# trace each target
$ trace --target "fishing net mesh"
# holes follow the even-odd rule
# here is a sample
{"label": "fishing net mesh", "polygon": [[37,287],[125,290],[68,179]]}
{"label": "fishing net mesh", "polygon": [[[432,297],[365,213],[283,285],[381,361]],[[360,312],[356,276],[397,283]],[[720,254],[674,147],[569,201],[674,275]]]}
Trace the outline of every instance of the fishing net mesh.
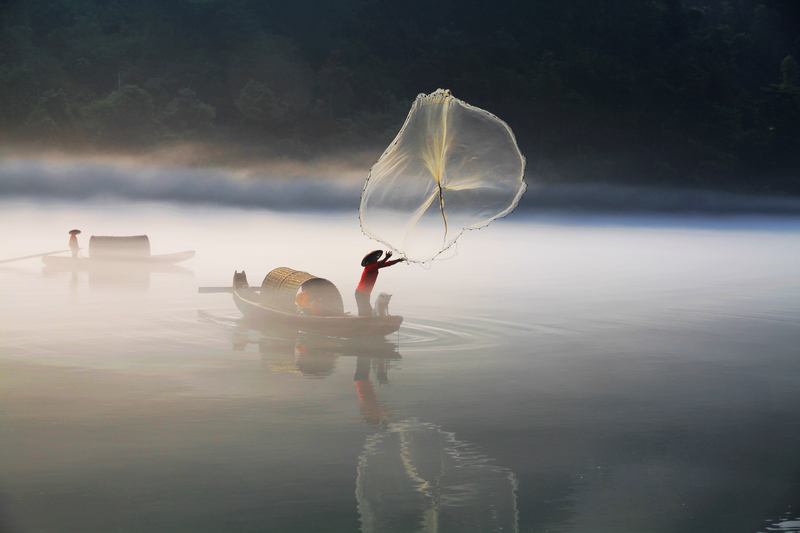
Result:
{"label": "fishing net mesh", "polygon": [[440,89],[429,95],[419,94],[400,132],[371,170],[362,194],[360,212],[361,225],[364,233],[404,255],[410,262],[424,262],[432,260],[450,247],[465,230],[478,228],[508,214],[515,208],[526,188],[523,180],[525,160],[518,147],[513,133],[506,123],[490,113],[470,105],[452,96],[449,91]]}

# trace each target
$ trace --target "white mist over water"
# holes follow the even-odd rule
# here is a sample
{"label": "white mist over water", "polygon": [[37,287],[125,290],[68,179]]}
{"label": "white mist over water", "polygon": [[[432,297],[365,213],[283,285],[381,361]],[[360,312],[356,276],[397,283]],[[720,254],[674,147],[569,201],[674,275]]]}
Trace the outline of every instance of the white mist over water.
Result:
{"label": "white mist over water", "polygon": [[[436,457],[459,471],[454,479],[469,490],[442,502],[496,502],[496,523],[523,531],[656,531],[760,530],[796,502],[800,400],[797,333],[800,322],[800,219],[787,217],[627,216],[548,214],[522,210],[462,238],[453,257],[424,267],[400,264],[382,271],[375,290],[393,293],[391,312],[406,317],[401,331],[378,344],[358,345],[279,338],[243,327],[229,294],[197,294],[197,287],[229,285],[234,270],[246,269],[251,284],[258,284],[270,269],[286,265],[328,278],[338,286],[350,312],[363,254],[378,247],[359,231],[356,199],[332,197],[333,209],[287,210],[280,197],[263,196],[276,209],[234,208],[238,181],[214,183],[205,198],[228,198],[220,203],[126,196],[137,173],[120,176],[121,196],[85,201],[49,193],[7,194],[0,201],[0,260],[67,248],[68,230],[78,227],[84,247],[90,235],[149,235],[153,254],[195,249],[196,257],[173,270],[124,275],[46,271],[38,258],[0,265],[0,440],[0,525],[9,531],[109,531],[114,529],[188,531],[314,530],[349,531],[401,518],[418,530],[465,531],[464,527],[429,520],[458,508],[438,508],[435,487],[457,490],[446,477],[433,483]],[[419,480],[400,468],[404,448],[416,452]],[[184,170],[175,191],[193,186],[196,171]],[[458,460],[451,449],[470,451],[469,461]],[[361,477],[381,489],[370,494]]]}
{"label": "white mist over water", "polygon": [[[240,209],[266,209],[284,211],[357,211],[364,182],[368,175],[370,164],[363,161],[327,160],[310,163],[279,161],[235,169],[202,169],[109,158],[93,161],[58,158],[39,160],[7,156],[0,159],[0,197],[38,202],[67,201],[106,203],[110,201],[159,202],[179,204],[234,207]],[[800,199],[792,197],[746,195],[698,190],[624,186],[607,184],[560,185],[538,183],[535,173],[525,177],[529,188],[515,211],[584,213],[588,212],[653,214],[658,213],[738,215],[744,214],[800,216]]]}

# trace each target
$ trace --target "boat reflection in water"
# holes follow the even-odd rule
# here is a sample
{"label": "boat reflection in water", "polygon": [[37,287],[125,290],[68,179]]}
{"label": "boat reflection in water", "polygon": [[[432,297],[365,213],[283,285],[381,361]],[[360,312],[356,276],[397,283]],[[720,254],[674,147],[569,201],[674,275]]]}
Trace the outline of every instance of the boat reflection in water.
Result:
{"label": "boat reflection in water", "polygon": [[181,266],[162,264],[163,265],[116,262],[114,263],[96,263],[89,265],[80,265],[76,268],[67,265],[45,265],[42,269],[42,275],[49,277],[54,277],[69,274],[71,287],[75,288],[85,279],[91,289],[117,289],[143,291],[149,289],[152,274],[163,274],[179,276],[193,276],[193,270]]}
{"label": "boat reflection in water", "polygon": [[[234,350],[244,350],[248,344],[258,344],[259,352],[265,355],[264,362],[270,370],[284,371],[289,370],[299,372],[308,378],[323,378],[332,374],[340,357],[357,357],[356,382],[366,368],[368,373],[371,366],[382,369],[379,373],[381,379],[386,379],[389,366],[394,361],[400,360],[397,343],[381,337],[343,339],[302,333],[288,329],[276,328],[254,330],[246,327],[240,331],[234,332],[232,341]],[[252,337],[249,332],[258,331],[259,337]],[[275,355],[284,357],[276,360]]]}
{"label": "boat reflection in water", "polygon": [[409,419],[389,424],[384,430],[368,437],[358,462],[356,492],[362,532],[418,531],[427,532],[450,531],[466,532],[491,531],[519,531],[516,497],[517,477],[506,468],[495,465],[490,458],[480,453],[472,445],[458,440],[454,433],[445,431],[435,424]]}

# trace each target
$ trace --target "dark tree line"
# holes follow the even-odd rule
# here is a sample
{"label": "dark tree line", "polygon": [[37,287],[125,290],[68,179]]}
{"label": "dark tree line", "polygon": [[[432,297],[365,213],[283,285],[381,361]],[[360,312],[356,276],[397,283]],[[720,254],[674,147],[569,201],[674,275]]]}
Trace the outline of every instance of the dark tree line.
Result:
{"label": "dark tree line", "polygon": [[445,0],[160,0],[25,0],[0,3],[0,133],[6,141],[25,141],[68,148],[141,149],[187,140],[257,148],[263,156],[312,157],[323,150],[385,146],[397,132],[415,95],[442,87],[466,101],[497,114],[511,125],[534,173],[543,178],[685,185],[740,190],[800,193],[800,2],[793,0],[547,0],[476,2]]}

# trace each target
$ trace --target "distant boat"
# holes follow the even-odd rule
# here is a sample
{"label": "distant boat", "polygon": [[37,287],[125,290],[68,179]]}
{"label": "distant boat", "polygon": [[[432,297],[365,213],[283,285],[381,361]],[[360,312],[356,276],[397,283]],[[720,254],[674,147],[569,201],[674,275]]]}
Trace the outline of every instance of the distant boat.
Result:
{"label": "distant boat", "polygon": [[169,254],[151,255],[148,235],[138,235],[136,236],[91,236],[89,246],[89,257],[63,257],[51,255],[43,256],[42,260],[46,267],[69,270],[82,270],[94,267],[106,267],[111,268],[126,267],[140,268],[142,267],[172,265],[195,257],[195,251],[191,250]]}
{"label": "distant boat", "polygon": [[[385,336],[398,331],[403,321],[403,316],[355,316],[344,312],[341,295],[333,283],[325,279],[285,267],[272,270],[266,277],[261,288],[250,288],[243,273],[234,273],[232,292],[235,304],[248,320],[254,321],[266,327],[276,326],[303,332],[339,338],[374,337]],[[301,292],[308,294],[308,300],[319,304],[315,310],[313,302],[309,308],[301,308],[297,302],[298,296]]]}

